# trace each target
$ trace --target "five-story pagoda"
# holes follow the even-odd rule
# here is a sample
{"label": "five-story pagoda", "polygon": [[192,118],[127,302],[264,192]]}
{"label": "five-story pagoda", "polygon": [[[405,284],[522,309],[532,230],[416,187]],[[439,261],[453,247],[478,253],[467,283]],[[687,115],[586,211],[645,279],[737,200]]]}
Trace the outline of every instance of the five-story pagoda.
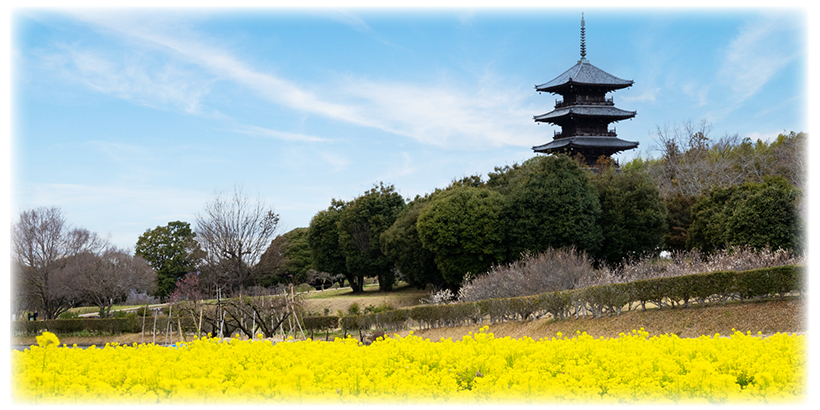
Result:
{"label": "five-story pagoda", "polygon": [[614,129],[610,129],[608,124],[636,116],[636,111],[626,111],[615,107],[612,97],[607,98],[605,93],[633,86],[633,81],[620,79],[590,64],[586,58],[584,18],[582,13],[581,28],[581,58],[576,65],[549,82],[534,87],[538,91],[558,94],[563,97],[563,101],[556,101],[555,109],[548,113],[534,117],[535,121],[555,124],[561,127],[561,131],[555,133],[553,141],[543,145],[533,147],[534,152],[545,153],[566,153],[573,156],[580,153],[590,167],[602,156],[608,157],[618,152],[636,148],[638,143],[618,139]]}

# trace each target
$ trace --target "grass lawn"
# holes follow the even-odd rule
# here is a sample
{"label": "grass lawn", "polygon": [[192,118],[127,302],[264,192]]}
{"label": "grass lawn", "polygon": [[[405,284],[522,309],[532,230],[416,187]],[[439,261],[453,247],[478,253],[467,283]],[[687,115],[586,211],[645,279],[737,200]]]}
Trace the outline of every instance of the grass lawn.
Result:
{"label": "grass lawn", "polygon": [[350,305],[358,303],[362,311],[369,305],[378,306],[387,304],[395,308],[414,306],[420,304],[420,300],[429,294],[430,290],[420,290],[404,283],[399,283],[392,292],[383,292],[379,291],[378,285],[366,285],[362,293],[354,294],[350,288],[332,289],[321,291],[314,291],[302,294],[305,310],[319,314],[324,314],[326,308],[329,315],[335,315],[338,310],[346,312]]}

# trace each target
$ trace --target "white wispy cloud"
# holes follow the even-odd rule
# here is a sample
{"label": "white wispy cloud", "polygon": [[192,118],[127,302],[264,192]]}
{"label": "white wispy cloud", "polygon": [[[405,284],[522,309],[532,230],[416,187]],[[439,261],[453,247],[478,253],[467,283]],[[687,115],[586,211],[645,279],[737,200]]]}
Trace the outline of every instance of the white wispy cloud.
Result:
{"label": "white wispy cloud", "polygon": [[396,82],[375,82],[364,79],[350,78],[344,86],[344,92],[361,102],[360,110],[379,120],[379,127],[393,133],[410,137],[425,144],[449,148],[478,149],[486,147],[499,147],[504,145],[527,146],[542,140],[543,136],[530,120],[538,110],[524,103],[528,92],[498,85],[466,91],[451,84],[420,85]]}
{"label": "white wispy cloud", "polygon": [[243,86],[272,102],[294,109],[362,125],[372,125],[370,121],[360,115],[352,107],[323,100],[317,94],[272,73],[259,71],[241,60],[226,49],[197,38],[197,34],[186,32],[172,32],[164,26],[156,26],[150,18],[129,16],[122,14],[99,14],[92,12],[77,15],[88,22],[125,36],[131,41],[138,40],[148,43],[190,64],[195,64],[220,79],[230,80]]}
{"label": "white wispy cloud", "polygon": [[341,9],[329,9],[327,10],[323,10],[313,11],[316,15],[341,23],[362,34],[366,35],[375,40],[385,45],[392,47],[398,47],[393,43],[386,39],[370,26],[363,18],[349,10]]}
{"label": "white wispy cloud", "polygon": [[297,133],[285,132],[274,130],[267,128],[249,125],[239,125],[230,131],[255,136],[278,139],[285,141],[319,142],[327,142],[329,139],[316,136],[308,135]]}
{"label": "white wispy cloud", "polygon": [[[543,142],[543,132],[528,121],[538,110],[525,105],[524,100],[530,93],[513,89],[503,82],[487,83],[482,77],[472,86],[446,84],[424,85],[391,81],[373,81],[352,76],[337,79],[338,84],[330,85],[335,92],[332,98],[313,91],[326,88],[326,84],[301,85],[270,72],[264,72],[256,69],[213,41],[205,41],[196,34],[185,30],[173,32],[163,26],[153,25],[150,19],[135,19],[119,14],[113,16],[84,12],[79,18],[124,36],[130,41],[146,42],[182,60],[187,64],[195,64],[211,73],[215,79],[233,81],[251,90],[267,100],[287,108],[361,126],[375,128],[414,139],[425,144],[454,148],[480,149],[505,145],[528,146]],[[282,138],[299,138],[295,135],[277,131],[267,135]]]}
{"label": "white wispy cloud", "polygon": [[768,18],[750,22],[740,28],[738,35],[730,42],[725,51],[723,63],[719,73],[721,79],[729,84],[734,93],[735,99],[741,102],[756,94],[758,90],[771,80],[777,73],[797,57],[796,50],[782,46],[783,39],[797,35],[795,27],[786,16],[769,15]]}
{"label": "white wispy cloud", "polygon": [[632,96],[625,95],[618,98],[621,100],[628,103],[635,102],[655,102],[656,97],[661,90],[659,87],[653,87],[649,89],[638,95]]}
{"label": "white wispy cloud", "polygon": [[710,86],[706,84],[702,84],[692,81],[694,82],[687,82],[681,85],[681,90],[684,94],[688,96],[697,102],[698,106],[704,106],[708,104],[709,100],[708,95],[710,90]]}
{"label": "white wispy cloud", "polygon": [[208,94],[213,81],[189,70],[172,61],[157,62],[141,54],[105,52],[74,44],[70,45],[62,44],[51,54],[37,53],[42,65],[59,72],[62,77],[84,85],[98,92],[157,108],[174,107],[187,113],[194,114],[199,112],[202,98]]}

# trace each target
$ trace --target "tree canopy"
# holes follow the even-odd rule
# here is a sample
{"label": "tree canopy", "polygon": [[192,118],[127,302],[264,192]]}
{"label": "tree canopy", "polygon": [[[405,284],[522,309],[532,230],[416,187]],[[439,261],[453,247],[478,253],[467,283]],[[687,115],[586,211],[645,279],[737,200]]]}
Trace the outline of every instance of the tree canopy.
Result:
{"label": "tree canopy", "polygon": [[338,222],[339,242],[341,250],[345,257],[348,272],[354,277],[356,284],[353,288],[354,292],[362,291],[364,277],[378,277],[380,290],[387,291],[391,290],[395,282],[395,276],[392,263],[382,251],[380,243],[380,236],[393,224],[400,213],[406,206],[403,197],[397,193],[392,185],[386,186],[379,184],[353,200],[342,211]]}
{"label": "tree canopy", "polygon": [[[503,218],[508,239],[510,260],[516,259],[524,251],[538,253],[550,248],[575,247],[595,254],[604,239],[598,221],[601,211],[600,203],[587,171],[580,168],[577,162],[565,155],[535,157],[518,167],[508,168],[502,175],[492,176],[488,184],[501,191],[508,190]],[[507,180],[507,184],[494,184],[493,180]]]}
{"label": "tree canopy", "polygon": [[709,252],[731,245],[747,245],[757,249],[767,246],[774,249],[780,248],[800,252],[803,247],[803,221],[799,211],[799,203],[802,195],[800,190],[790,185],[784,177],[766,177],[763,183],[751,182],[727,188],[714,188],[693,205],[689,241],[688,245]]}
{"label": "tree canopy", "polygon": [[597,254],[598,258],[610,264],[621,262],[624,258],[636,256],[659,249],[663,242],[664,235],[667,230],[666,219],[666,209],[659,196],[659,192],[647,174],[643,172],[633,171],[616,172],[611,168],[593,178],[602,210],[598,223],[602,228],[603,240],[600,250]]}
{"label": "tree canopy", "polygon": [[44,314],[45,319],[53,319],[79,302],[80,298],[72,284],[72,278],[66,264],[74,256],[87,252],[96,253],[105,248],[106,243],[94,233],[82,228],[71,228],[58,207],[42,207],[21,212],[18,221],[12,226],[12,255],[15,290],[15,304],[17,308],[38,310]]}
{"label": "tree canopy", "polygon": [[109,247],[99,253],[84,252],[71,257],[67,265],[67,269],[71,278],[71,287],[84,302],[98,307],[100,318],[107,318],[114,303],[123,303],[130,291],[152,291],[156,283],[156,272],[146,262],[142,257],[129,255],[125,250]]}
{"label": "tree canopy", "polygon": [[470,186],[461,186],[441,193],[435,197],[430,205],[421,210],[416,227],[423,246],[434,253],[435,261],[445,280],[450,284],[460,284],[467,273],[477,274],[485,272],[494,264],[503,260],[505,254],[503,225],[501,219],[504,202],[502,195],[495,191],[484,188],[477,188]]}
{"label": "tree canopy", "polygon": [[195,234],[192,230],[189,223],[180,221],[173,221],[164,226],[157,226],[156,228],[147,230],[138,238],[135,249],[135,255],[143,258],[157,273],[157,285],[154,295],[165,300],[173,292],[177,281],[196,268],[195,255],[197,255],[197,245],[195,241]]}
{"label": "tree canopy", "polygon": [[214,285],[231,289],[240,289],[253,284],[259,271],[253,269],[267,248],[278,227],[279,216],[270,209],[261,197],[252,202],[237,186],[231,194],[220,193],[207,203],[202,213],[196,216],[196,239],[205,253],[205,258],[208,275]]}
{"label": "tree canopy", "polygon": [[354,280],[347,268],[346,259],[340,245],[338,224],[343,210],[347,205],[344,201],[332,199],[331,204],[327,209],[319,212],[312,218],[309,226],[307,238],[311,251],[314,269],[334,275],[343,275],[352,285]]}
{"label": "tree canopy", "polygon": [[429,283],[438,288],[445,284],[445,280],[435,261],[435,254],[423,246],[416,227],[417,222],[422,210],[432,203],[430,197],[418,197],[410,202],[406,208],[397,218],[393,225],[381,235],[380,240],[382,251],[397,268],[405,282],[420,289],[424,289]]}
{"label": "tree canopy", "polygon": [[273,239],[271,244],[262,256],[257,267],[260,271],[257,283],[263,286],[270,286],[281,283],[291,283],[296,284],[308,282],[308,271],[314,266],[310,246],[308,242],[308,228],[302,227],[291,230]]}

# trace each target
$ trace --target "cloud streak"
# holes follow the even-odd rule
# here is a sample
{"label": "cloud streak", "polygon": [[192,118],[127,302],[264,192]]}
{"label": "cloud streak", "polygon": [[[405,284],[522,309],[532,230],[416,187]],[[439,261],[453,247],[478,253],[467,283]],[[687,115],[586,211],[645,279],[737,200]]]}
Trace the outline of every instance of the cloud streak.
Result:
{"label": "cloud streak", "polygon": [[166,108],[170,106],[189,114],[199,114],[202,99],[210,92],[211,81],[173,62],[157,62],[143,55],[104,52],[86,49],[76,45],[58,45],[56,53],[49,55],[39,55],[44,67],[57,71],[62,76],[96,91],[155,108]]}
{"label": "cloud streak", "polygon": [[722,66],[719,73],[722,79],[728,83],[733,91],[738,103],[743,102],[754,95],[782,69],[797,57],[794,51],[781,46],[783,38],[796,35],[795,30],[789,19],[783,18],[774,18],[750,22],[740,29],[738,34],[727,47]]}
{"label": "cloud streak", "polygon": [[233,132],[267,138],[271,138],[286,141],[315,142],[326,142],[331,140],[325,138],[297,133],[284,132],[256,126],[248,125],[240,125],[230,131]]}
{"label": "cloud streak", "polygon": [[[529,120],[538,110],[525,104],[525,96],[530,94],[496,81],[491,84],[486,83],[484,78],[478,79],[475,84],[458,86],[447,84],[425,85],[385,81],[377,82],[351,76],[340,77],[329,87],[335,91],[333,99],[310,90],[310,86],[319,89],[319,85],[299,85],[272,73],[257,70],[225,49],[205,42],[191,32],[175,33],[141,20],[131,20],[122,15],[111,16],[85,13],[78,16],[85,21],[125,36],[129,42],[140,41],[162,50],[189,64],[198,65],[216,78],[210,81],[231,81],[252,90],[263,98],[275,104],[294,110],[360,126],[378,129],[397,135],[411,138],[423,144],[456,149],[482,149],[507,145],[530,146],[543,142],[543,134]],[[279,131],[243,126],[239,132],[256,133],[270,137],[288,140],[317,141],[313,137]]]}

